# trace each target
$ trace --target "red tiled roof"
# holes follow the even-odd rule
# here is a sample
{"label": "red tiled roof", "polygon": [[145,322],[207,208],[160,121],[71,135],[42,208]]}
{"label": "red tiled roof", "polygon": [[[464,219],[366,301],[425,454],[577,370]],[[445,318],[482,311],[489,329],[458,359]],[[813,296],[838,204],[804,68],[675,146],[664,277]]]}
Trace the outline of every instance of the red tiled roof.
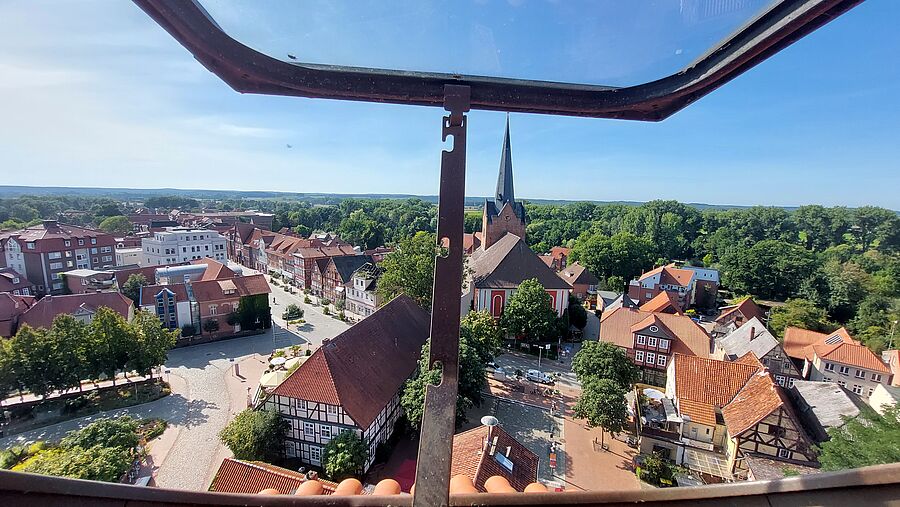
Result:
{"label": "red tiled roof", "polygon": [[[26,277],[13,269],[8,267],[0,268],[0,293],[7,292],[11,292],[15,290],[30,289],[32,284]],[[18,282],[13,282],[18,278]]]}
{"label": "red tiled roof", "polygon": [[700,357],[675,354],[673,358],[675,378],[675,394],[680,404],[686,401],[717,407],[723,407],[730,403],[734,397],[744,386],[752,375],[761,370],[757,366],[740,362],[729,362]]}
{"label": "red tiled roof", "polygon": [[857,343],[843,327],[832,333],[823,333],[795,327],[787,327],[784,333],[783,348],[788,356],[799,359],[806,359],[806,348],[816,342],[834,335],[841,337],[843,341],[848,341]]}
{"label": "red tiled roof", "polygon": [[[191,283],[191,286],[195,299],[200,302],[209,302],[218,300],[239,298],[239,297],[266,294],[270,293],[271,289],[263,274],[259,274],[254,275],[238,277],[221,280],[203,280]],[[234,294],[225,294],[229,289],[234,289]]]}
{"label": "red tiled roof", "polygon": [[724,307],[722,312],[716,320],[718,322],[722,321],[738,312],[742,314],[745,320],[749,320],[755,317],[761,321],[765,320],[764,312],[755,303],[752,299],[749,298],[736,305]]}
{"label": "red tiled roof", "polygon": [[8,293],[0,293],[0,337],[11,337],[17,329],[19,320],[22,314],[35,304],[36,300],[34,296],[25,296],[15,295]]}
{"label": "red tiled roof", "polygon": [[[17,240],[21,243],[35,242],[35,248],[27,251],[32,252],[44,252],[61,250],[66,248],[91,247],[114,246],[116,241],[113,236],[101,231],[60,223],[48,219],[43,223],[26,228],[17,233]],[[83,239],[85,244],[77,245],[76,239]],[[64,240],[70,240],[70,246],[65,247]],[[96,243],[90,243],[91,238],[96,239]],[[22,249],[26,249],[24,243]]]}
{"label": "red tiled roof", "polygon": [[72,314],[81,308],[94,312],[101,307],[108,307],[125,318],[129,316],[132,306],[132,301],[120,293],[114,292],[102,292],[100,293],[92,293],[50,296],[46,296],[38,301],[23,314],[20,319],[20,325],[27,324],[33,328],[50,328],[56,316],[62,314]]}
{"label": "red tiled roof", "polygon": [[206,264],[207,267],[200,280],[216,280],[237,277],[236,273],[224,264],[212,258],[201,258],[191,261],[191,264],[197,265],[200,264]]}
{"label": "red tiled roof", "polygon": [[755,425],[774,411],[783,406],[787,407],[789,404],[783,392],[775,383],[768,372],[764,370],[760,370],[749,378],[743,388],[737,393],[732,401],[721,410],[730,436],[737,436]]}
{"label": "red tiled roof", "polygon": [[[596,276],[591,273],[587,268],[581,265],[577,261],[567,265],[567,266],[557,273],[558,275],[572,287],[576,284],[589,285],[598,285],[599,281]],[[542,259],[546,263],[547,259]]]}
{"label": "red tiled roof", "polygon": [[675,313],[682,314],[682,311],[675,298],[669,291],[662,291],[653,298],[640,306],[640,310],[647,312],[664,312],[670,309],[674,310]]}
{"label": "red tiled roof", "polygon": [[890,368],[866,346],[856,343],[851,343],[843,342],[835,345],[820,343],[815,344],[810,347],[820,359],[826,359],[836,362],[885,373],[891,373]]}
{"label": "red tiled roof", "polygon": [[627,349],[633,348],[633,334],[632,327],[645,320],[650,316],[656,316],[676,341],[672,342],[671,350],[676,353],[705,357],[709,357],[711,339],[705,330],[689,318],[683,315],[645,312],[634,308],[619,307],[608,314],[604,312],[600,328],[600,341],[609,342]]}
{"label": "red tiled roof", "polygon": [[509,233],[485,250],[477,250],[471,257],[471,266],[473,270],[473,280],[475,288],[517,288],[523,281],[534,278],[546,289],[570,289],[569,284],[564,281],[535,254],[519,236]]}
{"label": "red tiled roof", "polygon": [[551,257],[558,259],[567,258],[570,253],[571,249],[569,248],[557,246],[558,247],[552,247],[550,253]]}
{"label": "red tiled roof", "polygon": [[687,286],[694,276],[694,271],[677,268],[674,263],[668,265],[659,267],[644,273],[637,280],[641,280],[659,273],[661,274],[659,284]]}
{"label": "red tiled roof", "polygon": [[371,315],[324,344],[292,374],[273,390],[273,394],[343,407],[360,428],[367,429],[378,414],[400,390],[403,384],[416,369],[421,350],[430,333],[430,316],[409,297],[402,294]]}
{"label": "red tiled roof", "polygon": [[[277,489],[281,494],[288,495],[294,494],[300,485],[308,479],[304,474],[262,462],[237,460],[233,458],[225,458],[219,468],[208,491],[230,493],[256,494],[265,489]],[[328,496],[334,492],[337,484],[332,482],[318,479],[323,486],[323,493]]]}
{"label": "red tiled roof", "polygon": [[[451,468],[451,477],[460,474],[468,476],[481,492],[485,492],[484,484],[489,477],[496,475],[506,478],[514,489],[520,492],[529,484],[537,481],[538,456],[498,426],[491,427],[491,446],[485,450],[485,440],[488,435],[487,427],[482,426],[454,435]],[[512,470],[507,469],[495,456],[500,454],[512,463]],[[492,443],[496,437],[496,444]]]}

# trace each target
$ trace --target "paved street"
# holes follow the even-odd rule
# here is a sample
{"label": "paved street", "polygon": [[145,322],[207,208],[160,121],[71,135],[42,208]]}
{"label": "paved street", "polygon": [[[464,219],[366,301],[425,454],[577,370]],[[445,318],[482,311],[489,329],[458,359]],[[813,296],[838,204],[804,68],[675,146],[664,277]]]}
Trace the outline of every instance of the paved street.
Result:
{"label": "paved street", "polygon": [[[580,385],[575,376],[571,371],[571,360],[573,353],[563,357],[563,364],[555,360],[551,360],[541,359],[539,367],[538,364],[538,357],[518,352],[506,352],[496,358],[495,363],[499,367],[518,369],[525,371],[529,369],[537,369],[544,372],[556,373],[560,374],[557,385],[580,390]],[[580,344],[573,344],[569,343],[562,346],[577,347]]]}
{"label": "paved street", "polygon": [[[348,327],[345,323],[323,315],[318,309],[302,304],[302,299],[273,287],[275,327],[264,334],[181,348],[171,351],[165,367],[173,391],[171,395],[151,403],[82,418],[0,439],[0,448],[19,442],[60,439],[66,432],[82,427],[99,418],[127,414],[137,417],[158,417],[170,422],[159,446],[168,452],[156,453],[150,450],[157,469],[156,484],[162,487],[205,491],[222,458],[229,453],[218,441],[218,433],[235,414],[246,407],[246,386],[255,389],[259,373],[265,366],[264,361],[274,349],[310,343],[312,348],[320,346],[324,338],[332,338]],[[282,328],[283,322],[280,318],[284,306],[292,301],[306,310],[306,324],[288,331]],[[246,380],[234,378],[232,361],[241,363],[241,373]]]}

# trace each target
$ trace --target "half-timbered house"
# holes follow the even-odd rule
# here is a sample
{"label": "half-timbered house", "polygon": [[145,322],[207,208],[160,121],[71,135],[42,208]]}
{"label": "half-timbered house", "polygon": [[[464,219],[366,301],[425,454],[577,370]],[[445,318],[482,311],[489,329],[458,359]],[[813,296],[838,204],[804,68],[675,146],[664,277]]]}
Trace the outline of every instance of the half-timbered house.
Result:
{"label": "half-timbered house", "polygon": [[777,338],[772,335],[757,317],[753,317],[727,335],[716,340],[717,351],[716,358],[734,361],[751,351],[769,371],[779,386],[791,388],[794,382],[803,378],[800,371],[785,351]]}
{"label": "half-timbered house", "polygon": [[315,466],[321,466],[324,447],[332,438],[345,431],[354,431],[363,441],[369,451],[364,472],[373,462],[377,445],[388,440],[401,413],[400,394],[403,384],[414,372],[424,344],[429,334],[430,316],[409,297],[402,294],[362,321],[325,343],[275,389],[262,405],[265,409],[279,412],[290,425],[284,448],[285,455]]}

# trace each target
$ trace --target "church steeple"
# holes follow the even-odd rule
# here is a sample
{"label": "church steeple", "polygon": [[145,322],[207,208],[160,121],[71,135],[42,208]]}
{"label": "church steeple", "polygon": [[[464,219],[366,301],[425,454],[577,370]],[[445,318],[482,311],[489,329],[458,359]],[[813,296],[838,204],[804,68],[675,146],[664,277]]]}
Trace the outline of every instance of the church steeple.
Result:
{"label": "church steeple", "polygon": [[513,178],[511,154],[509,126],[509,116],[507,115],[506,127],[500,162],[499,172],[495,196],[495,203],[499,211],[506,203],[514,203],[514,197]]}

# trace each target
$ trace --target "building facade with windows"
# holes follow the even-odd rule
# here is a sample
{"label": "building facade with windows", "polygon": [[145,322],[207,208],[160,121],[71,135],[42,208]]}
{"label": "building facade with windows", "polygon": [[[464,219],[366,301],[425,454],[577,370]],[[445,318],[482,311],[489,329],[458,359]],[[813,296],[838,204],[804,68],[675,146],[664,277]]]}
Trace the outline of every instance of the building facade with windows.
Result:
{"label": "building facade with windows", "polygon": [[368,459],[361,472],[366,472],[373,462],[377,445],[389,439],[402,412],[400,396],[403,385],[416,370],[422,347],[429,336],[430,316],[410,298],[402,294],[362,321],[325,343],[276,388],[261,405],[263,409],[276,411],[291,425],[285,441],[285,455],[314,466],[321,466],[323,449],[331,439],[342,432],[353,431],[360,437],[368,449]]}
{"label": "building facade with windows", "polygon": [[375,312],[382,302],[377,292],[377,282],[383,270],[374,263],[367,263],[354,272],[349,283],[347,283],[345,289],[346,299],[345,308],[347,312],[365,318]]}
{"label": "building facade with windows", "polygon": [[772,335],[761,321],[757,317],[753,317],[742,325],[727,335],[716,340],[716,357],[723,360],[734,361],[751,351],[769,371],[778,385],[784,387],[792,387],[795,381],[804,379],[801,372],[784,350],[777,338]]}
{"label": "building facade with windows", "polygon": [[9,267],[2,267],[0,270],[0,293],[6,292],[15,295],[19,295],[26,296],[33,295],[34,291],[33,284],[23,275],[14,269]]}
{"label": "building facade with windows", "polygon": [[641,381],[656,386],[665,386],[667,369],[674,353],[709,358],[711,351],[711,339],[705,330],[688,317],[678,314],[648,312],[632,307],[618,307],[611,311],[602,313],[599,341],[612,343],[625,349],[628,356],[639,369]]}
{"label": "building facade with windows", "polygon": [[[10,267],[17,266],[25,270],[15,269],[31,281],[38,295],[51,294],[62,294],[66,291],[62,274],[73,269],[101,269],[116,266],[114,236],[104,232],[60,223],[55,220],[44,220],[41,224],[4,235],[7,263]],[[9,263],[11,254],[14,262]]]}
{"label": "building facade with windows", "polygon": [[811,331],[793,327],[789,327],[785,329],[784,346],[785,352],[802,366],[802,376],[808,380],[834,382],[866,400],[872,395],[877,384],[891,385],[893,375],[888,365],[868,348],[852,338],[847,330],[843,327],[830,334]]}
{"label": "building facade with windows", "polygon": [[169,227],[164,230],[157,232],[142,240],[143,259],[142,266],[161,266],[205,258],[211,258],[220,262],[227,262],[226,240],[224,236],[212,230],[186,228],[182,227]]}
{"label": "building facade with windows", "polygon": [[719,275],[717,270],[713,269],[688,266],[678,267],[673,263],[668,265],[659,267],[645,273],[629,283],[627,295],[639,304],[643,304],[651,300],[661,292],[668,292],[675,297],[680,308],[685,309],[695,306],[701,308],[714,308],[719,284]]}

